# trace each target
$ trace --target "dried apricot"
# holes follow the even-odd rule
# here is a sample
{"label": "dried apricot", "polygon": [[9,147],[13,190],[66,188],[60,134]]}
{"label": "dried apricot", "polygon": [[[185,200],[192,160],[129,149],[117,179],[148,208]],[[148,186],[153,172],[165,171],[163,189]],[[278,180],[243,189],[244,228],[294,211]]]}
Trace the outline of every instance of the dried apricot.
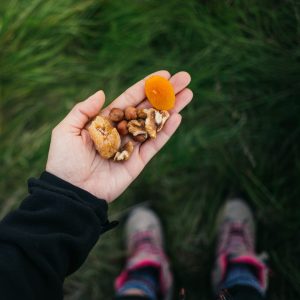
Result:
{"label": "dried apricot", "polygon": [[155,108],[159,110],[169,110],[173,108],[175,104],[175,94],[174,89],[171,83],[165,78],[157,75],[154,75],[146,79],[145,86],[145,92],[147,97],[149,101],[152,105]]}

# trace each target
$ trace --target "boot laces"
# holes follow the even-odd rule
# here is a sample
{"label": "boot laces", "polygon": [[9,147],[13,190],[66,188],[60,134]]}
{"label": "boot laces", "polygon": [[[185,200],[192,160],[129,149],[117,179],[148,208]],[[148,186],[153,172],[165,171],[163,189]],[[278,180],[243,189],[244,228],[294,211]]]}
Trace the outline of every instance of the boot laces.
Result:
{"label": "boot laces", "polygon": [[250,253],[254,251],[254,242],[249,229],[247,223],[243,222],[234,222],[226,222],[223,224],[220,236],[220,240],[219,253],[224,253],[228,255],[241,255],[245,253]]}
{"label": "boot laces", "polygon": [[161,254],[162,252],[161,248],[158,245],[155,241],[155,239],[152,232],[150,231],[144,231],[140,232],[136,232],[133,236],[132,238],[133,246],[133,250],[134,248],[133,255],[134,255],[139,252],[146,252],[150,254]]}

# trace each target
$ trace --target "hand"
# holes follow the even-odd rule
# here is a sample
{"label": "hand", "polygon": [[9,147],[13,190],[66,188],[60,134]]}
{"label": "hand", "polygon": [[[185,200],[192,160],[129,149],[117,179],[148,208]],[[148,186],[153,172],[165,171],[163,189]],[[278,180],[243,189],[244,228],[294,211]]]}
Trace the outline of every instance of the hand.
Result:
{"label": "hand", "polygon": [[[99,91],[86,100],[75,105],[68,115],[53,129],[46,170],[64,180],[89,192],[97,197],[105,200],[110,203],[115,199],[133,182],[153,156],[157,153],[174,133],[180,124],[182,116],[178,113],[192,100],[193,95],[191,90],[186,88],[190,81],[190,75],[185,72],[180,72],[172,76],[166,71],[159,71],[152,74],[156,74],[164,77],[170,80],[175,90],[176,96],[176,104],[174,109],[170,112],[170,116],[163,129],[158,135],[156,139],[148,140],[142,144],[136,145],[132,154],[129,160],[124,162],[116,162],[104,159],[97,153],[88,132],[85,127],[88,122],[99,113],[105,101],[105,96],[103,91]],[[144,86],[145,78],[132,86],[117,98],[101,112],[106,116],[113,107],[117,107],[123,109],[129,106],[148,107],[149,103],[145,98]]]}

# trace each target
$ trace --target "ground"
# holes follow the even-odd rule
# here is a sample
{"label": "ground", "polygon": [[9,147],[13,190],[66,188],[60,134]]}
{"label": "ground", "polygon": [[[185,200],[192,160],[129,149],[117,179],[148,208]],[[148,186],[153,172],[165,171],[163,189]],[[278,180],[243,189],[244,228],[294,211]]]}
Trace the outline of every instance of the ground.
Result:
{"label": "ground", "polygon": [[[130,207],[141,202],[148,202],[161,216],[165,230],[167,250],[172,260],[176,281],[175,292],[182,286],[187,289],[188,299],[212,299],[209,284],[210,271],[214,255],[215,231],[215,215],[227,196],[239,194],[248,200],[256,212],[258,232],[257,241],[258,251],[268,252],[271,271],[269,299],[297,299],[300,295],[300,243],[298,238],[300,223],[300,161],[299,157],[300,139],[300,76],[299,25],[300,7],[298,1],[181,1],[135,0],[127,1],[63,0],[59,1],[41,0],[5,0],[0,3],[0,101],[1,108],[0,131],[1,138],[0,151],[0,217],[18,206],[26,194],[26,181],[29,176],[38,176],[45,166],[51,130],[76,102],[101,89],[105,90],[108,102],[137,80],[156,70],[167,69],[172,73],[182,70],[190,72],[192,79],[191,88],[194,92],[194,101],[183,113],[182,126],[164,149],[159,153],[136,181],[110,208],[110,219],[122,219]],[[93,300],[113,298],[113,280],[120,270],[124,260],[121,224],[118,229],[104,234],[81,269],[66,280],[66,300]]]}

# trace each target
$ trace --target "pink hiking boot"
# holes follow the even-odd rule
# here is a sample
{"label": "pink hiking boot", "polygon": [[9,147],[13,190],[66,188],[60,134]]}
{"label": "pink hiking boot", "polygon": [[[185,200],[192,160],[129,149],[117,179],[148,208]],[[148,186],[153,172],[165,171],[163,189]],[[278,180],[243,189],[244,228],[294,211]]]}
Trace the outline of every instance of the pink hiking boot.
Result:
{"label": "pink hiking boot", "polygon": [[163,299],[167,300],[171,298],[171,294],[173,280],[168,259],[164,252],[163,243],[162,228],[159,220],[155,213],[149,209],[144,207],[133,209],[126,223],[125,228],[127,247],[128,256],[125,268],[117,278],[115,282],[115,287],[117,291],[122,287],[127,280],[129,272],[135,270],[145,267],[156,267],[159,271],[160,293]]}
{"label": "pink hiking boot", "polygon": [[224,280],[228,269],[228,265],[231,264],[238,263],[251,266],[255,271],[256,276],[263,291],[265,291],[267,287],[267,280],[268,270],[261,257],[257,256],[255,253],[255,228],[254,219],[251,210],[245,202],[239,199],[235,199],[228,201],[220,212],[218,220],[218,241],[215,266],[212,273],[212,285],[216,293]]}

